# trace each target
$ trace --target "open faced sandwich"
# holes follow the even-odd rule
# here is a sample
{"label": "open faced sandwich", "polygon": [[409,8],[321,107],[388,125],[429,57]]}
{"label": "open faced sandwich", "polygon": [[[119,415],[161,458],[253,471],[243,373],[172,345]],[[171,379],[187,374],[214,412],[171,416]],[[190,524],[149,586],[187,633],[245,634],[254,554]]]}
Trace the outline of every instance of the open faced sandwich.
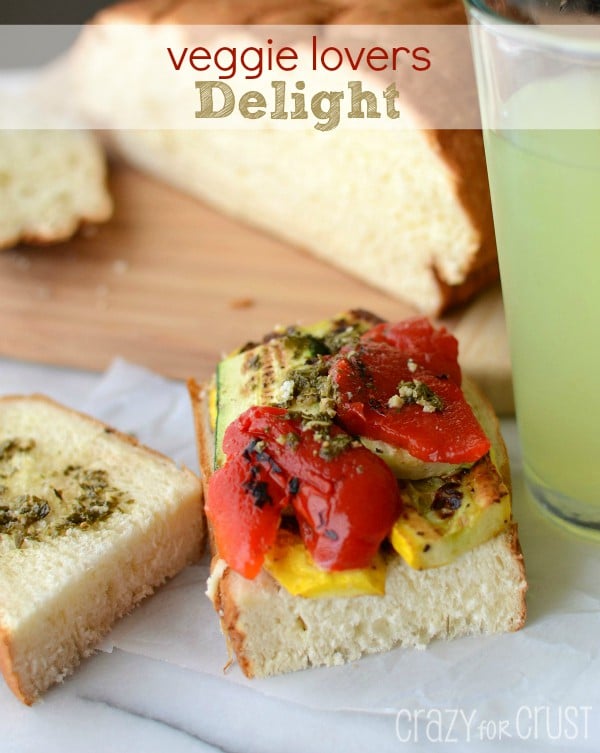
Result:
{"label": "open faced sandwich", "polygon": [[516,526],[512,519],[508,459],[493,410],[474,384],[461,376],[456,338],[420,317],[392,324],[364,311],[353,311],[313,326],[278,329],[257,344],[249,343],[219,363],[214,380],[204,387],[191,382],[213,555],[208,589],[229,645],[246,676],[265,676],[318,665],[335,665],[397,646],[421,646],[437,638],[517,630],[524,624],[526,582]]}

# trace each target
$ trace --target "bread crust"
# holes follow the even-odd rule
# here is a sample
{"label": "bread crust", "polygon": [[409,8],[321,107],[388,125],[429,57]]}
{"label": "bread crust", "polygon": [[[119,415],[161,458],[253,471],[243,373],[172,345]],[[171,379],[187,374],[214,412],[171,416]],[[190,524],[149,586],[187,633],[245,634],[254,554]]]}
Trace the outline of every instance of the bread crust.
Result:
{"label": "bread crust", "polygon": [[92,18],[91,23],[113,23],[117,21],[139,23],[203,24],[207,23],[228,25],[287,25],[294,23],[299,25],[326,24],[355,25],[397,25],[418,23],[425,25],[463,24],[467,21],[462,4],[453,0],[427,0],[426,4],[421,0],[380,0],[368,3],[363,0],[308,0],[299,6],[292,0],[235,0],[217,5],[211,0],[127,0],[104,9]]}
{"label": "bread crust", "polygon": [[80,233],[84,233],[87,228],[94,228],[107,221],[112,213],[112,211],[107,213],[99,213],[95,216],[88,215],[79,219],[68,232],[49,234],[35,233],[23,231],[8,237],[0,238],[0,251],[11,249],[20,244],[38,247],[46,247],[59,244],[67,240]]}
{"label": "bread crust", "polygon": [[515,632],[523,628],[525,624],[527,615],[526,596],[528,588],[523,554],[518,535],[518,524],[512,520],[508,529],[508,537],[514,560],[519,569],[521,582],[524,584],[521,593],[520,607],[512,631]]}
{"label": "bread crust", "polygon": [[[219,616],[223,633],[226,639],[229,651],[235,655],[241,669],[245,676],[251,679],[255,676],[254,666],[247,649],[247,634],[239,628],[240,618],[240,610],[233,594],[232,581],[236,578],[236,573],[227,567],[223,572],[217,583],[214,598],[214,606]],[[214,573],[215,568],[219,563],[219,559],[216,555],[211,562],[211,573]]]}
{"label": "bread crust", "polygon": [[[139,448],[150,455],[172,464],[173,460],[164,454],[141,443],[136,437],[122,432],[100,420],[74,409],[65,406],[45,395],[37,393],[29,395],[10,395],[0,396],[0,403],[23,401],[27,402],[36,401],[50,405],[60,410],[67,415],[75,416],[79,419],[83,420],[99,428],[112,435],[131,446]],[[182,465],[181,470],[190,478],[195,478],[195,474],[191,470]]]}
{"label": "bread crust", "polygon": [[[248,581],[229,567],[219,557],[209,523],[207,523],[212,554],[210,595],[219,618],[229,651],[236,655],[241,671],[249,678],[265,675],[264,671],[253,661],[253,653],[249,646],[249,638],[242,626],[243,608],[239,602],[238,591],[245,588],[270,590],[274,599],[286,592],[264,569],[254,581]],[[206,500],[208,484],[213,471],[213,449],[214,437],[210,426],[208,400],[209,385],[200,385],[191,379],[188,383],[195,420],[204,494]],[[523,556],[519,541],[517,524],[511,520],[506,530],[497,536],[505,542],[518,573],[516,579],[519,584],[518,597],[509,622],[503,628],[509,631],[516,631],[522,628],[526,619],[526,594],[527,586]],[[487,421],[494,436],[492,440],[496,450],[498,468],[506,486],[511,489],[510,469],[508,455],[497,417],[489,401],[472,381],[467,378],[466,385],[470,394],[478,402],[480,411],[485,412]],[[291,668],[298,669],[311,665],[307,663]],[[397,565],[401,563],[401,557],[394,558]],[[375,598],[385,600],[386,596]],[[290,597],[297,600],[302,597]]]}
{"label": "bread crust", "polygon": [[0,623],[0,670],[8,686],[17,698],[26,705],[30,705],[34,702],[35,698],[25,694],[22,688],[18,674],[14,670],[14,660],[12,654],[12,637],[10,632]]}
{"label": "bread crust", "polygon": [[210,422],[208,412],[208,402],[207,393],[209,389],[209,384],[201,384],[191,377],[187,382],[188,390],[192,406],[200,466],[203,483],[205,487],[213,471],[213,463],[214,451],[210,429]]}

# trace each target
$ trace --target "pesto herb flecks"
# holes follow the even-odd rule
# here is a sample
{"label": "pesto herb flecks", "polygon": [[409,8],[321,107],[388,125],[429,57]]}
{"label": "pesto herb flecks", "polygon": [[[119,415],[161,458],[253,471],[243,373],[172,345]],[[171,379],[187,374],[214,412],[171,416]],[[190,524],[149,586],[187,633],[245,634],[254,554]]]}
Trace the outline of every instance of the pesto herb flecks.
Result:
{"label": "pesto herb flecks", "polygon": [[66,527],[71,526],[87,526],[107,519],[117,507],[123,504],[128,504],[132,502],[125,493],[110,484],[107,471],[102,469],[91,470],[71,466],[65,470],[65,475],[73,475],[81,490],[80,494],[76,497],[73,512],[68,515],[62,525]]}
{"label": "pesto herb flecks", "polygon": [[9,438],[0,442],[0,474],[4,482],[0,485],[0,532],[3,547],[11,543],[17,548],[49,540],[75,528],[86,528],[104,521],[117,509],[123,510],[125,505],[133,503],[127,494],[113,485],[106,470],[85,468],[77,464],[69,464],[63,470],[45,469],[34,439]]}
{"label": "pesto herb flecks", "polygon": [[31,451],[35,446],[35,440],[31,439],[10,438],[0,442],[0,462],[9,461],[17,453],[26,453]]}
{"label": "pesto herb flecks", "polygon": [[346,434],[337,434],[333,436],[330,434],[324,436],[320,442],[319,456],[326,460],[331,460],[337,457],[343,452],[349,448],[354,446],[358,446],[357,442],[350,436]]}
{"label": "pesto herb flecks", "polygon": [[397,392],[388,401],[388,407],[396,409],[400,409],[406,405],[415,404],[420,405],[425,413],[431,413],[443,410],[444,404],[441,398],[427,385],[418,379],[408,381],[403,381],[399,383]]}
{"label": "pesto herb flecks", "polygon": [[35,495],[26,494],[28,495],[19,495],[11,506],[0,506],[0,532],[5,533],[11,533],[19,528],[25,531],[34,523],[46,517],[50,513],[50,508],[47,502],[43,499]]}
{"label": "pesto herb flecks", "polygon": [[278,405],[290,409],[295,412],[309,411],[314,412],[315,408],[322,414],[326,414],[331,420],[336,414],[336,399],[335,386],[328,373],[328,363],[320,357],[313,361],[289,370],[279,390],[279,400]]}

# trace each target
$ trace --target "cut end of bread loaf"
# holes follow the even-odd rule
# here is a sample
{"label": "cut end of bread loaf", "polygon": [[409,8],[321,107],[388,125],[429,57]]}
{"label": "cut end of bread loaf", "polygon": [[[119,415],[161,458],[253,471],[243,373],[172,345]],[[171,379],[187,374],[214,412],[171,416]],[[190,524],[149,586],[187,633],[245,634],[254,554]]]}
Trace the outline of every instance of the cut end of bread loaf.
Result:
{"label": "cut end of bread loaf", "polygon": [[12,247],[22,242],[37,245],[53,244],[70,238],[84,225],[106,222],[112,214],[112,201],[107,189],[105,156],[91,133],[68,130],[10,131],[0,131],[0,249]]}
{"label": "cut end of bread loaf", "polygon": [[[104,9],[93,21],[104,26],[101,39],[84,34],[73,55],[80,106],[91,124],[111,130],[110,137],[115,148],[130,162],[220,209],[281,238],[432,316],[467,300],[498,278],[493,223],[481,131],[471,130],[353,130],[341,128],[324,134],[311,129],[287,131],[269,130],[261,120],[244,130],[224,129],[168,130],[116,130],[115,112],[132,112],[141,121],[157,121],[151,103],[159,99],[167,110],[178,97],[147,74],[145,58],[131,60],[129,86],[122,85],[121,76],[108,77],[103,64],[112,27],[125,23],[154,25],[213,24],[342,24],[466,24],[465,12],[461,0],[416,0],[340,3],[330,0],[293,6],[284,0],[224,3],[133,0]],[[418,114],[423,104],[402,93],[398,105]],[[182,50],[189,42],[183,29],[178,29]],[[236,42],[230,33],[224,44]]]}
{"label": "cut end of bread loaf", "polygon": [[208,590],[221,617],[222,629],[238,659],[241,670],[249,677],[263,677],[312,667],[340,665],[357,659],[364,655],[387,651],[397,647],[409,648],[422,647],[437,639],[453,639],[463,636],[515,631],[523,627],[526,612],[525,603],[526,581],[516,528],[514,523],[507,531],[464,555],[449,565],[432,570],[413,570],[397,555],[389,560],[385,596],[364,596],[345,599],[305,599],[292,596],[264,571],[253,581],[246,580],[218,559],[214,564]]}
{"label": "cut end of bread loaf", "polygon": [[461,132],[442,150],[439,133],[415,131],[383,132],[374,135],[355,131],[339,131],[325,139],[315,131],[283,132],[256,132],[216,131],[178,132],[157,130],[112,132],[111,137],[116,149],[136,165],[244,221],[256,225],[373,286],[407,302],[428,315],[435,315],[466,301],[498,278],[494,234],[480,132]]}
{"label": "cut end of bread loaf", "polygon": [[[97,421],[67,409],[41,396],[0,398],[0,462],[10,474],[0,493],[4,514],[0,538],[0,664],[7,683],[20,700],[30,705],[41,693],[73,671],[82,658],[90,654],[117,619],[131,611],[137,603],[167,579],[200,557],[204,539],[200,482],[190,471],[178,468],[171,460]],[[31,503],[44,507],[36,522],[15,518],[10,511]]]}

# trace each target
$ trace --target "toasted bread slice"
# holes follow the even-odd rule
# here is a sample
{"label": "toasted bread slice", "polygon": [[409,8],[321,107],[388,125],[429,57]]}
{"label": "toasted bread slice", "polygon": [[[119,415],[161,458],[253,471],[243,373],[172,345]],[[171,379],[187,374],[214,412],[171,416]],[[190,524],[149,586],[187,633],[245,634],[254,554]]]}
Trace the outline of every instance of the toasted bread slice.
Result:
{"label": "toasted bread slice", "polygon": [[74,412],[40,396],[0,398],[0,665],[8,685],[21,700],[30,705],[43,691],[69,674],[85,655],[89,655],[117,618],[127,613],[161,583],[201,556],[204,535],[200,482],[190,471],[178,468],[170,459],[142,446],[132,439],[93,419]]}
{"label": "toasted bread slice", "polygon": [[[516,524],[511,522],[503,532],[444,566],[426,570],[414,570],[396,553],[389,556],[385,596],[312,599],[292,596],[264,570],[254,581],[246,579],[230,568],[215,549],[207,591],[220,618],[222,631],[243,672],[249,677],[260,677],[321,665],[335,665],[354,660],[363,655],[403,647],[423,646],[435,639],[518,630],[525,623],[525,594],[527,586]],[[205,486],[213,470],[213,437],[210,426],[207,389],[190,381],[190,392],[194,408],[201,466]],[[466,391],[477,415],[493,443],[496,464],[506,485],[510,486],[508,458],[493,409],[474,385],[467,380]]]}

